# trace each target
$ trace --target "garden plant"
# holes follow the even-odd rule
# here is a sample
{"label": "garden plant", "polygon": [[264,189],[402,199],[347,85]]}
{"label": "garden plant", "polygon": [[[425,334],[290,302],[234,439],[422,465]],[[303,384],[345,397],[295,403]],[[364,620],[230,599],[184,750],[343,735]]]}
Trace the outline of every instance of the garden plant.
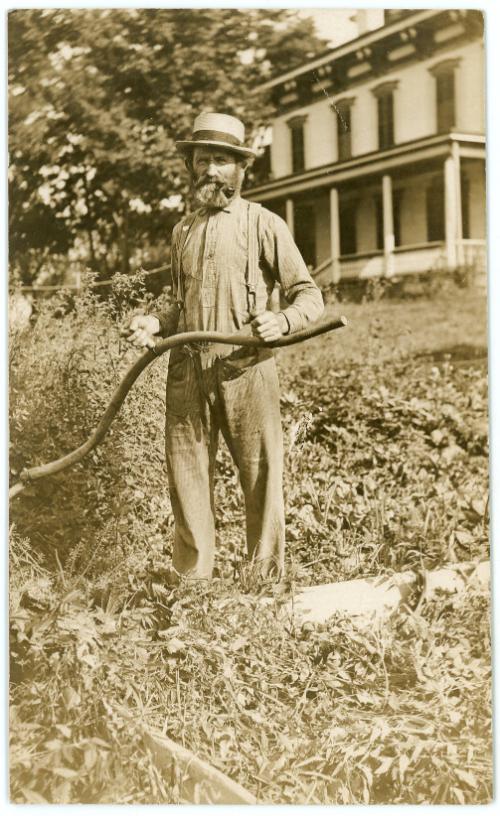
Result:
{"label": "garden plant", "polygon": [[[279,608],[304,586],[488,559],[488,447],[485,301],[481,293],[449,283],[431,296],[341,304],[350,324],[345,330],[278,352],[286,442],[287,565],[284,583],[251,590],[244,572],[241,493],[229,455],[221,448],[217,467],[218,545],[216,578],[200,586],[165,586],[174,530],[163,457],[164,398],[167,354],[148,368],[131,392],[103,444],[71,470],[29,486],[12,504],[10,571],[11,693],[11,800],[20,803],[174,803],[183,801],[180,778],[159,772],[141,738],[143,725],[157,728],[234,779],[265,803],[483,803],[491,800],[490,598],[473,584],[463,593],[406,605],[390,618],[362,621],[339,615],[320,625],[280,618]],[[103,299],[85,282],[80,295],[64,293],[40,303],[31,327],[11,334],[10,465],[13,483],[23,468],[49,461],[78,446],[90,434],[122,374],[138,354],[123,342],[119,332],[134,310],[152,306],[143,275],[116,275],[110,295]]]}

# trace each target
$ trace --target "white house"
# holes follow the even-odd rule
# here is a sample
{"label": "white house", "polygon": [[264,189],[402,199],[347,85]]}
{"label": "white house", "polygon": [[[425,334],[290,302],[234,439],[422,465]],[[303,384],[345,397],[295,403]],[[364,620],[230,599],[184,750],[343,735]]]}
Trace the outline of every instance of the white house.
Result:
{"label": "white house", "polygon": [[275,108],[269,156],[260,161],[261,169],[268,159],[268,175],[244,194],[285,217],[308,264],[314,268],[321,284],[336,283],[341,279],[388,276],[439,269],[452,269],[472,263],[485,267],[485,132],[483,20],[480,10],[378,10],[378,20],[358,12],[361,35],[276,78],[263,86],[271,93]]}

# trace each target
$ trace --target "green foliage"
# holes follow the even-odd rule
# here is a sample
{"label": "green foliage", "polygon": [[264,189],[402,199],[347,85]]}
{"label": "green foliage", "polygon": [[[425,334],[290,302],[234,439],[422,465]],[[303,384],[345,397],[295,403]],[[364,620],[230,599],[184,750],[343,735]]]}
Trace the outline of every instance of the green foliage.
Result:
{"label": "green foliage", "polygon": [[26,284],[45,271],[48,260],[71,249],[74,256],[87,261],[105,277],[117,269],[127,273],[131,260],[156,263],[164,255],[173,224],[179,219],[189,195],[183,163],[175,152],[174,141],[190,133],[195,115],[204,109],[220,110],[243,117],[251,132],[267,121],[271,110],[258,86],[274,72],[290,67],[325,47],[314,34],[312,22],[284,9],[164,9],[51,9],[15,10],[9,16],[10,150],[10,256]]}
{"label": "green foliage", "polygon": [[[488,557],[487,391],[481,318],[485,302],[469,293],[447,293],[446,298],[412,304],[380,303],[346,308],[351,329],[279,354],[286,442],[287,574],[284,587],[267,588],[272,603],[263,606],[243,575],[243,506],[228,452],[220,451],[217,476],[218,576],[212,585],[166,589],[164,582],[172,546],[172,518],[163,464],[165,359],[157,360],[134,386],[105,443],[78,467],[29,488],[13,502],[11,557],[11,795],[15,802],[181,802],[178,784],[158,774],[142,746],[138,724],[154,725],[248,787],[261,801],[277,803],[482,803],[491,798],[489,600],[471,587],[464,596],[436,598],[380,624],[336,617],[324,625],[300,627],[277,615],[281,602],[290,600],[302,585]],[[142,278],[116,277],[112,296],[104,303],[87,290],[68,307],[65,295],[44,305],[33,328],[12,340],[11,463],[14,481],[20,468],[48,461],[76,447],[94,427],[116,383],[138,352],[126,349],[117,332],[133,306],[150,308]]]}
{"label": "green foliage", "polygon": [[[154,664],[158,689],[151,701],[151,710],[163,689],[173,689],[167,724],[172,735],[180,734],[214,763],[258,793],[263,802],[346,803],[487,801],[491,769],[487,746],[491,747],[489,695],[489,623],[487,602],[473,593],[455,602],[440,601],[427,607],[421,616],[403,611],[389,622],[364,624],[340,617],[320,626],[308,625],[296,632],[278,619],[272,606],[264,611],[253,598],[243,597],[229,599],[224,591],[213,590],[195,601],[188,593],[173,603],[171,627],[158,634],[162,644]],[[175,634],[175,648],[168,647]]]}
{"label": "green foliage", "polygon": [[11,711],[11,750],[12,798],[19,802],[182,802],[175,784],[155,773],[146,754],[140,750],[140,724],[166,729],[168,734],[252,790],[262,803],[368,803],[485,803],[491,798],[490,632],[488,600],[472,590],[455,598],[439,598],[417,612],[402,611],[387,622],[364,622],[338,616],[323,626],[308,624],[298,630],[277,615],[277,603],[262,607],[258,598],[242,594],[228,583],[216,582],[205,588],[186,586],[156,595],[144,585],[103,606],[95,605],[82,589],[61,587],[58,605],[34,610],[25,604],[11,619],[14,666],[23,660],[23,682],[13,687]]}
{"label": "green foliage", "polygon": [[[145,653],[134,637],[128,621],[124,622],[112,607],[94,607],[80,584],[66,580],[64,573],[51,581],[45,597],[40,597],[40,586],[34,593],[28,582],[23,587],[16,569],[17,590],[23,589],[20,601],[10,615],[12,693],[10,711],[11,754],[11,797],[14,801],[32,803],[111,803],[154,798],[150,783],[156,774],[149,758],[141,751],[138,725],[128,713],[127,702],[134,694],[133,686],[118,668],[125,663],[136,671],[141,659],[144,666]],[[17,539],[12,537],[12,548],[16,548]]]}
{"label": "green foliage", "polygon": [[[406,361],[399,364],[325,371],[318,383],[309,366],[298,370],[293,377],[286,377],[287,388],[284,399],[289,413],[296,418],[288,439],[292,465],[288,482],[289,533],[297,542],[294,554],[301,550],[298,560],[316,562],[315,577],[325,580],[339,569],[349,574],[370,571],[371,567],[393,569],[424,564],[427,568],[441,562],[444,552],[452,561],[488,556],[488,424],[483,410],[487,399],[487,377],[485,369],[456,368],[449,362],[440,367]],[[307,420],[304,441],[297,446],[296,434],[306,416]]]}
{"label": "green foliage", "polygon": [[[13,514],[21,535],[29,535],[33,544],[53,567],[57,557],[71,574],[83,570],[97,573],[120,566],[126,572],[123,562],[124,553],[149,551],[154,538],[168,522],[170,505],[165,492],[166,476],[163,470],[163,399],[167,360],[161,359],[143,374],[140,383],[133,390],[104,443],[71,471],[59,474],[28,489]],[[11,339],[11,379],[10,421],[12,478],[16,480],[21,468],[54,460],[84,442],[96,426],[117,384],[138,354],[119,336],[119,328],[131,316],[130,302],[140,310],[149,308],[150,298],[144,292],[143,275],[124,276],[116,275],[109,299],[102,301],[88,289],[75,298],[64,293],[42,304],[34,328]]]}

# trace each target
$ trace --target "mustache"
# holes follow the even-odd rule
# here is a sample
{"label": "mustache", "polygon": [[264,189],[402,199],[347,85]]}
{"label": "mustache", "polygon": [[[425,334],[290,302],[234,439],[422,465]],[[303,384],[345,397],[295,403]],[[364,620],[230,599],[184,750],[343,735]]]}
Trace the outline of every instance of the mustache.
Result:
{"label": "mustache", "polygon": [[219,188],[223,186],[223,182],[217,179],[212,178],[205,176],[203,176],[194,183],[197,189],[204,186],[208,185],[212,185]]}
{"label": "mustache", "polygon": [[219,180],[205,177],[203,177],[196,182],[195,187],[197,190],[206,187],[212,188],[214,192],[220,190],[224,193],[230,195],[234,194],[235,188]]}

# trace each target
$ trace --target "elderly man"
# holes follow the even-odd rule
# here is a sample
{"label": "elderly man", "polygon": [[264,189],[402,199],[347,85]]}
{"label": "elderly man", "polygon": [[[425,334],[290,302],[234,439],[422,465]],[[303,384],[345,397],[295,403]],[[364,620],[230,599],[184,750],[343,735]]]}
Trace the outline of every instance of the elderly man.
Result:
{"label": "elderly man", "polygon": [[[244,124],[233,116],[205,112],[196,118],[192,139],[176,142],[192,179],[199,208],[176,224],[172,239],[172,279],[176,304],[165,312],[133,317],[130,327],[130,341],[137,346],[150,346],[154,334],[170,335],[180,331],[218,331],[232,334],[249,323],[254,334],[268,343],[300,329],[323,313],[322,295],[312,279],[284,221],[270,211],[239,196],[246,168],[255,153],[244,144]],[[247,553],[259,576],[281,576],[283,571],[285,530],[282,478],[283,448],[277,373],[272,349],[264,347],[255,349],[208,344],[201,347],[180,347],[171,351],[166,396],[166,459],[175,525],[173,568],[178,574],[192,578],[211,578],[215,551],[214,471],[219,431],[223,435],[237,467],[245,500]],[[279,284],[288,306],[275,313],[267,307],[274,285]]]}

